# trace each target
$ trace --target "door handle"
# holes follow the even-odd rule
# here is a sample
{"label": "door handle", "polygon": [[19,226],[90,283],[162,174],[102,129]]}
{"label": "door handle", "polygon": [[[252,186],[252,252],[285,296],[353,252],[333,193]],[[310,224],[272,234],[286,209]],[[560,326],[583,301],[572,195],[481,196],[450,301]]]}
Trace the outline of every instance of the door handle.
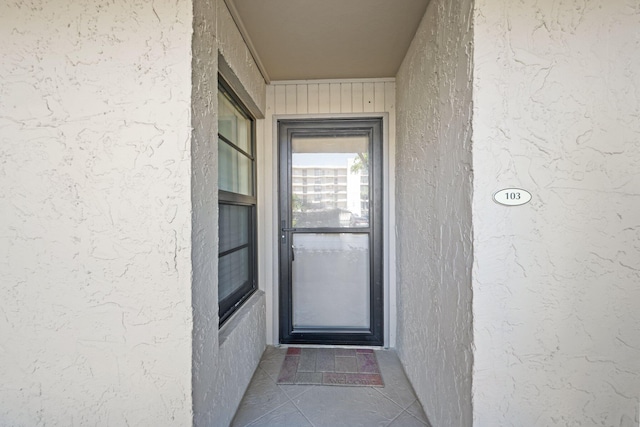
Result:
{"label": "door handle", "polygon": [[286,225],[286,220],[282,220],[281,223],[281,231],[282,233],[286,232],[295,231],[298,229],[294,228],[287,228]]}
{"label": "door handle", "polygon": [[286,243],[286,232],[296,231],[298,229],[294,228],[282,228],[281,231],[281,243]]}
{"label": "door handle", "polygon": [[281,243],[286,243],[286,234],[284,233],[289,232],[295,231],[298,229],[294,228],[290,228],[286,227],[286,222],[287,221],[283,220],[281,222]]}
{"label": "door handle", "polygon": [[295,261],[295,249],[294,245],[291,245],[291,260],[292,262]]}

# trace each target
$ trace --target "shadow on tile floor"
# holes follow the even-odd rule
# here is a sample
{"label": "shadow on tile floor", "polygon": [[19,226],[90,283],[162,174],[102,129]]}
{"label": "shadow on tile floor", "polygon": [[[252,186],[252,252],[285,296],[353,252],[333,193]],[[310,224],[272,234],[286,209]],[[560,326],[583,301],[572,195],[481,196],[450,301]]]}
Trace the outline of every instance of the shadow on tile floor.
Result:
{"label": "shadow on tile floor", "polygon": [[358,426],[422,427],[429,426],[427,419],[404,372],[397,356],[393,350],[380,350],[375,352],[382,374],[385,387],[358,387],[342,386],[278,384],[277,380],[287,349],[268,346],[246,392],[231,425],[235,427],[254,426],[300,427],[307,426],[317,427]]}

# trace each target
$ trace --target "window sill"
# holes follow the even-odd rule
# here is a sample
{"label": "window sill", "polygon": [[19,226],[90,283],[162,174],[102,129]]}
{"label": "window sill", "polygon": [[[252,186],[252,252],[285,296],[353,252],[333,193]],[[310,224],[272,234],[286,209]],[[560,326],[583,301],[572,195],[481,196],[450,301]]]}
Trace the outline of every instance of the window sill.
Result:
{"label": "window sill", "polygon": [[263,290],[257,290],[243,304],[224,324],[219,330],[218,341],[221,347],[227,339],[231,336],[236,329],[242,325],[244,319],[249,316],[255,306],[266,296]]}

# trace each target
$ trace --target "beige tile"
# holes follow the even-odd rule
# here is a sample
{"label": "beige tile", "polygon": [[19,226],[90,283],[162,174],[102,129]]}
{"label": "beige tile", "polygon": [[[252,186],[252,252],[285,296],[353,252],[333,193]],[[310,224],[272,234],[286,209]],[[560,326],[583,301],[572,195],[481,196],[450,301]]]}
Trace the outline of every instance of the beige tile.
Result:
{"label": "beige tile", "polygon": [[406,412],[410,414],[425,424],[430,426],[430,424],[426,415],[420,402],[416,400],[415,402],[406,409]]}
{"label": "beige tile", "polygon": [[405,409],[416,401],[416,397],[412,387],[406,376],[399,359],[393,350],[376,351],[376,356],[382,376],[384,384],[384,388],[376,389],[382,394],[390,399]]}
{"label": "beige tile", "polygon": [[424,427],[427,425],[420,421],[407,412],[403,412],[395,419],[389,425],[389,427]]}
{"label": "beige tile", "polygon": [[290,399],[292,399],[308,391],[314,385],[308,385],[296,384],[290,385],[282,384],[277,385],[285,392]]}
{"label": "beige tile", "polygon": [[[330,426],[384,426],[391,425],[395,427],[408,426],[426,426],[428,422],[399,361],[394,351],[375,351],[385,385],[383,388],[275,384],[285,357],[287,348],[267,347],[256,372],[234,419],[232,426],[313,426],[317,427]],[[343,351],[335,349],[336,361],[348,355],[354,358],[353,351]],[[308,363],[315,368],[317,351],[310,351]]]}
{"label": "beige tile", "polygon": [[403,411],[400,407],[370,387],[348,387],[326,386],[316,386],[300,396],[293,399],[294,403],[312,424],[317,427],[328,426],[346,426],[355,427],[386,426]]}
{"label": "beige tile", "polygon": [[254,421],[290,400],[285,393],[265,371],[258,367],[242,400],[233,421],[232,426],[244,426]]}
{"label": "beige tile", "polygon": [[275,380],[278,376],[283,362],[286,354],[287,349],[282,347],[278,348],[268,346],[265,351],[260,361],[259,366],[271,377]]}
{"label": "beige tile", "polygon": [[287,352],[287,348],[285,347],[281,347],[267,346],[262,356],[261,360],[264,361],[272,359],[277,358],[283,359]]}
{"label": "beige tile", "polygon": [[313,427],[300,411],[290,401],[275,410],[248,425],[254,427],[280,427],[284,426],[291,427]]}

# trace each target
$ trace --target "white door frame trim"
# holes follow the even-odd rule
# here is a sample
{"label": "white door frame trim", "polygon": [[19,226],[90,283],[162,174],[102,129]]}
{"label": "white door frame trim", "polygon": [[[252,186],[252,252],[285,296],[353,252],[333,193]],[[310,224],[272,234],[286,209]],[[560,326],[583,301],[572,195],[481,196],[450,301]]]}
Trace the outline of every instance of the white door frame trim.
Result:
{"label": "white door frame trim", "polygon": [[383,252],[384,266],[384,348],[395,347],[397,318],[396,305],[395,221],[395,138],[390,137],[390,122],[389,113],[365,113],[297,114],[284,114],[272,115],[272,135],[264,135],[264,143],[262,152],[258,159],[259,176],[263,178],[263,183],[258,187],[262,194],[258,201],[259,210],[263,213],[258,215],[259,245],[259,282],[267,297],[267,345],[279,345],[279,307],[278,302],[279,290],[278,253],[279,249],[278,230],[278,199],[277,195],[278,169],[278,120],[287,119],[350,118],[383,118],[383,234],[384,244]]}

